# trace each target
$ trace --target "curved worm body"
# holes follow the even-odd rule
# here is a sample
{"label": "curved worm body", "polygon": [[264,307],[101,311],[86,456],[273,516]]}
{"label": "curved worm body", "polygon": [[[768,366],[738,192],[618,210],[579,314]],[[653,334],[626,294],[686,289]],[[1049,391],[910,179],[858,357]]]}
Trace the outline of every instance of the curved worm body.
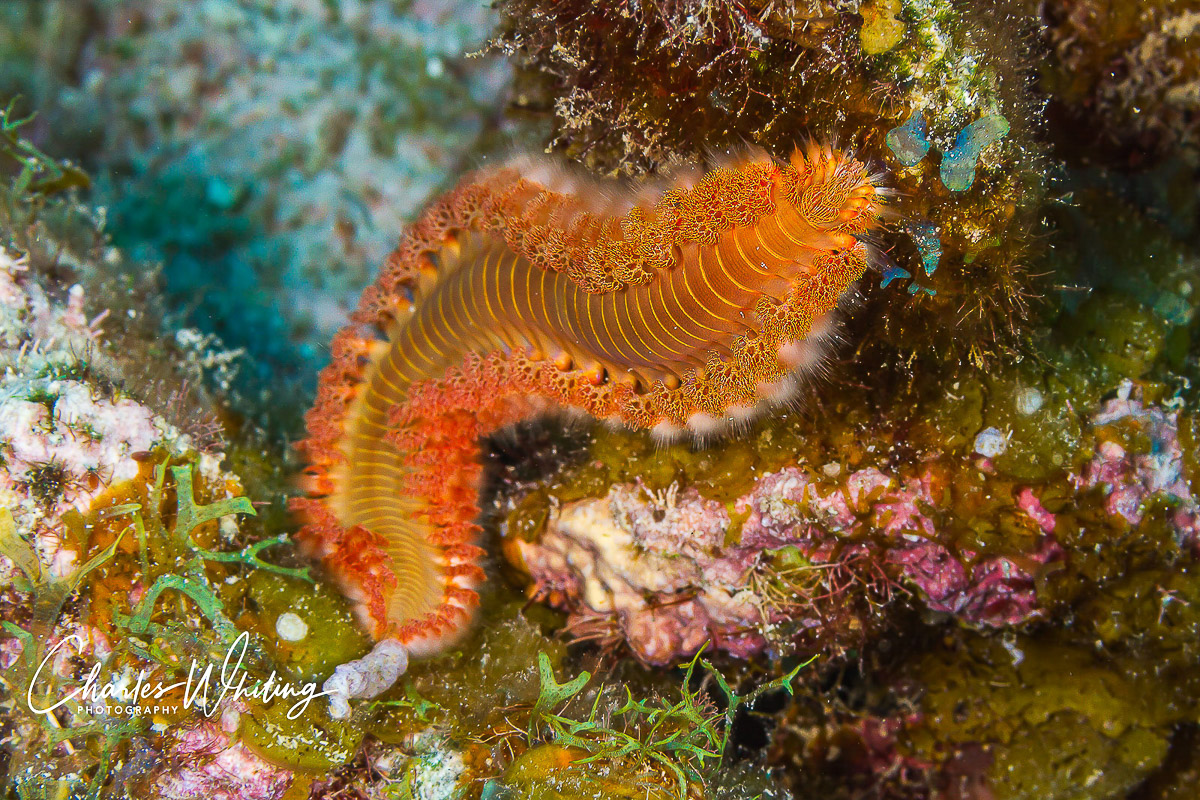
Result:
{"label": "curved worm body", "polygon": [[882,204],[865,166],[839,151],[811,146],[782,164],[757,151],[703,174],[679,175],[669,184],[620,193],[543,161],[522,158],[472,175],[432,207],[406,235],[375,284],[365,292],[353,324],[334,338],[332,363],[321,373],[317,402],[307,417],[308,497],[294,501],[307,520],[298,537],[358,603],[360,617],[377,638],[396,637],[417,653],[436,649],[464,629],[482,577],[477,546],[478,439],[491,431],[552,407],[564,407],[666,436],[717,433],[790,395],[798,375],[819,361],[839,301],[867,267],[867,250],[855,237],[877,226]]}

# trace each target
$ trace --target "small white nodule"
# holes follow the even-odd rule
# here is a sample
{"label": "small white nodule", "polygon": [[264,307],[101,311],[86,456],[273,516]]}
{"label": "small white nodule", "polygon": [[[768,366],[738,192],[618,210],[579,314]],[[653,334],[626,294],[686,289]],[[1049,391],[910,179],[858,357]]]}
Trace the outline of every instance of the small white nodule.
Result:
{"label": "small white nodule", "polygon": [[1041,408],[1044,402],[1044,398],[1040,391],[1035,388],[1027,388],[1018,392],[1016,396],[1015,406],[1018,413],[1027,416],[1032,414]]}
{"label": "small white nodule", "polygon": [[308,636],[308,625],[296,614],[292,612],[285,612],[276,619],[276,632],[281,640],[291,642],[301,641]]}
{"label": "small white nodule", "polygon": [[974,449],[976,453],[987,458],[993,458],[1002,454],[1008,449],[1008,437],[995,427],[990,427],[981,431],[974,440]]}

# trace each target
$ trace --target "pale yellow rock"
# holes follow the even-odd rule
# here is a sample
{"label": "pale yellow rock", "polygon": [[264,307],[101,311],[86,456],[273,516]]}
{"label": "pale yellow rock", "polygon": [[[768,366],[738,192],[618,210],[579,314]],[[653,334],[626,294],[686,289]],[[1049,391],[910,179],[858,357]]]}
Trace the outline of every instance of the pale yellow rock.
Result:
{"label": "pale yellow rock", "polygon": [[894,47],[904,38],[906,31],[904,24],[897,16],[901,8],[901,0],[872,0],[858,9],[864,21],[860,34],[863,51],[867,54],[872,55],[886,52]]}

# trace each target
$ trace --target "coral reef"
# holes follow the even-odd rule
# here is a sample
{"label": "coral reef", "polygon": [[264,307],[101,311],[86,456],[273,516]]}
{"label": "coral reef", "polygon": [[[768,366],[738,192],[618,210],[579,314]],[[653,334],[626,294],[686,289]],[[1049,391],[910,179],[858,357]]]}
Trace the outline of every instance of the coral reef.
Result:
{"label": "coral reef", "polygon": [[[158,329],[155,321],[117,333],[104,325],[116,315],[95,309],[82,286],[64,287],[13,230],[4,253],[0,334],[6,366],[3,490],[0,536],[3,570],[0,702],[6,714],[4,779],[19,794],[104,797],[241,798],[276,800],[285,796],[332,796],[349,789],[388,796],[461,797],[470,786],[523,795],[563,785],[558,765],[538,761],[537,752],[572,751],[572,786],[595,797],[594,762],[641,775],[642,790],[668,798],[684,787],[695,796],[712,780],[716,797],[746,798],[746,788],[720,789],[715,773],[730,738],[734,713],[773,687],[788,686],[795,673],[745,694],[716,674],[725,701],[715,704],[697,680],[665,677],[683,699],[678,703],[629,702],[617,683],[590,683],[587,674],[558,685],[564,647],[523,620],[515,605],[490,597],[495,615],[467,648],[411,670],[406,682],[386,696],[342,706],[353,718],[341,723],[325,710],[339,701],[304,694],[268,699],[267,688],[341,677],[373,659],[343,600],[312,580],[242,494],[242,482],[224,466],[222,431],[208,429],[202,452],[137,392],[143,384],[125,379],[129,355],[143,356],[135,337]],[[30,212],[30,227],[52,237],[61,201],[11,194],[4,210]],[[494,760],[474,740],[488,719],[506,733]],[[27,187],[58,166],[30,160],[17,185]],[[230,693],[227,674],[231,652],[245,674]],[[66,697],[50,717],[36,708]],[[223,690],[208,682],[219,667]],[[200,673],[200,697],[187,700]],[[62,462],[52,470],[39,468],[42,460]],[[141,688],[168,685],[165,696]],[[95,267],[84,258],[73,272]],[[594,716],[602,699],[606,718]]]}
{"label": "coral reef", "polygon": [[[1194,797],[1199,765],[1200,353],[1196,345],[1195,3],[884,0],[600,2],[504,0],[493,15],[454,2],[66,0],[0,5],[0,96],[27,95],[0,119],[0,615],[0,776],[13,796],[500,800],[520,798],[1143,800]],[[309,427],[301,553],[288,512],[290,457],[245,412],[266,409],[273,430],[295,430],[302,385],[348,299],[421,204],[514,130],[528,156],[485,163],[419,216],[334,344]],[[500,58],[463,59],[489,35],[518,68],[511,94]],[[158,685],[173,686],[136,714],[105,701]],[[35,708],[79,691],[48,716]],[[556,406],[584,414],[533,419]],[[12,111],[39,110],[22,128]]]}

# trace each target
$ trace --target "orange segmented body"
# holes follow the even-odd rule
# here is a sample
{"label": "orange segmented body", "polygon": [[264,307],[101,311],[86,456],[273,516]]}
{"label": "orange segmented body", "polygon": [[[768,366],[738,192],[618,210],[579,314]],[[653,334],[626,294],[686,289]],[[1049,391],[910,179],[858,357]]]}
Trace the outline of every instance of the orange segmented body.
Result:
{"label": "orange segmented body", "polygon": [[435,649],[464,629],[482,577],[476,544],[479,439],[495,429],[559,405],[663,435],[717,432],[788,395],[797,375],[820,359],[836,307],[867,266],[867,251],[856,237],[878,226],[882,202],[864,165],[837,150],[812,146],[782,164],[757,151],[702,175],[677,177],[669,186],[617,192],[543,161],[520,159],[472,175],[432,207],[406,235],[379,278],[364,294],[353,324],[334,338],[332,363],[322,372],[316,404],[307,417],[308,497],[294,501],[307,520],[298,536],[359,604],[360,616],[376,637],[398,637],[416,653]]}

